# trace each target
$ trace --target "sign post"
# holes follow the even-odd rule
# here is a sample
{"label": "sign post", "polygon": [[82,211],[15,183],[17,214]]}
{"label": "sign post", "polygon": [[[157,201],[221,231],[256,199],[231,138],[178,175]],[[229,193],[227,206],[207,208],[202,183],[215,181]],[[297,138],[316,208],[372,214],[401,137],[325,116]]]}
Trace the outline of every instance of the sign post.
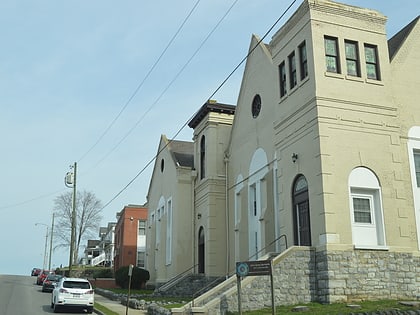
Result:
{"label": "sign post", "polygon": [[271,289],[272,314],[272,315],[276,314],[275,313],[274,288],[272,270],[272,260],[262,260],[260,261],[253,261],[237,262],[236,265],[237,282],[238,296],[238,309],[239,315],[243,314],[242,313],[241,298],[241,278],[248,276],[255,276],[270,275]]}
{"label": "sign post", "polygon": [[129,279],[128,291],[126,307],[126,315],[128,315],[128,311],[130,296],[131,286],[131,282],[133,266],[134,265],[130,264],[129,267],[128,273]]}

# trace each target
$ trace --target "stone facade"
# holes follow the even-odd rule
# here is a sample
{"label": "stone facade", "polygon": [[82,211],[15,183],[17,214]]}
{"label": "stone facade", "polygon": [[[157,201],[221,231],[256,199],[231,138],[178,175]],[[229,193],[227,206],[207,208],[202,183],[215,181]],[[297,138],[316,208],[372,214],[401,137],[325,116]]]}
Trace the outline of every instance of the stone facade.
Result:
{"label": "stone facade", "polygon": [[[372,299],[389,299],[416,300],[420,299],[420,257],[405,253],[391,253],[384,251],[361,250],[337,251],[331,251],[325,250],[317,252],[312,248],[298,247],[293,247],[273,259],[273,273],[275,305],[293,305],[301,303],[318,302],[326,303],[339,302],[354,302]],[[236,276],[232,276],[224,283],[195,300],[193,306],[189,304],[183,309],[175,309],[173,313],[187,313],[199,309],[198,313],[217,314],[224,314],[228,311],[235,313],[238,309],[238,298],[236,282]],[[241,303],[243,311],[254,310],[271,307],[271,293],[269,276],[245,277],[241,282]]]}

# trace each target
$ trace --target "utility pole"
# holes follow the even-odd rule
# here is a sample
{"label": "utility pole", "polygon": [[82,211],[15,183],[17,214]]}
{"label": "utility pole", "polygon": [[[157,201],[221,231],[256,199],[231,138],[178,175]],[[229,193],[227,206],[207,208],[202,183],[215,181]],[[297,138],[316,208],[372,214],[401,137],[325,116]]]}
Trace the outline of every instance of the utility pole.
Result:
{"label": "utility pole", "polygon": [[54,223],[54,219],[55,213],[53,213],[52,216],[52,221],[50,233],[50,246],[49,261],[49,265],[48,270],[51,270],[52,251],[53,245],[53,239]]}
{"label": "utility pole", "polygon": [[71,236],[70,245],[69,266],[69,276],[71,276],[72,272],[72,267],[74,259],[73,254],[74,256],[75,242],[75,235],[76,213],[76,180],[77,168],[77,164],[75,161],[74,164],[71,168],[73,169],[73,172],[69,172],[66,174],[65,181],[66,186],[70,188],[73,188],[72,209],[71,222]]}

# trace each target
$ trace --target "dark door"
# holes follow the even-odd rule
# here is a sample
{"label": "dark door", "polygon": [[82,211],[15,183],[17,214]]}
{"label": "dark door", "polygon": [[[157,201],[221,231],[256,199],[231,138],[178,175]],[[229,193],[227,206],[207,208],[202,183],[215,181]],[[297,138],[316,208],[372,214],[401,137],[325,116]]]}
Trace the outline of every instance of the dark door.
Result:
{"label": "dark door", "polygon": [[198,244],[198,273],[204,273],[205,271],[205,243],[204,230],[202,226],[199,231]]}
{"label": "dark door", "polygon": [[311,246],[310,214],[308,188],[306,178],[301,174],[295,181],[293,189],[293,211],[294,225],[295,245],[302,246]]}

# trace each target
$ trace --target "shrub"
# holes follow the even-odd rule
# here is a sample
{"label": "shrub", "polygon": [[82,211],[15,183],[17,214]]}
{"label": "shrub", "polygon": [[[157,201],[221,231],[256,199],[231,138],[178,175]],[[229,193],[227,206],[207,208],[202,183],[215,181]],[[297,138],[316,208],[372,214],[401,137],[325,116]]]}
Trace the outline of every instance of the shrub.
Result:
{"label": "shrub", "polygon": [[[150,275],[148,271],[142,268],[134,267],[132,273],[131,284],[131,288],[134,289],[141,289],[145,287],[146,282],[150,279]],[[120,268],[115,272],[115,280],[116,284],[122,288],[127,289],[129,284],[129,278],[128,274],[129,266],[124,266]]]}

